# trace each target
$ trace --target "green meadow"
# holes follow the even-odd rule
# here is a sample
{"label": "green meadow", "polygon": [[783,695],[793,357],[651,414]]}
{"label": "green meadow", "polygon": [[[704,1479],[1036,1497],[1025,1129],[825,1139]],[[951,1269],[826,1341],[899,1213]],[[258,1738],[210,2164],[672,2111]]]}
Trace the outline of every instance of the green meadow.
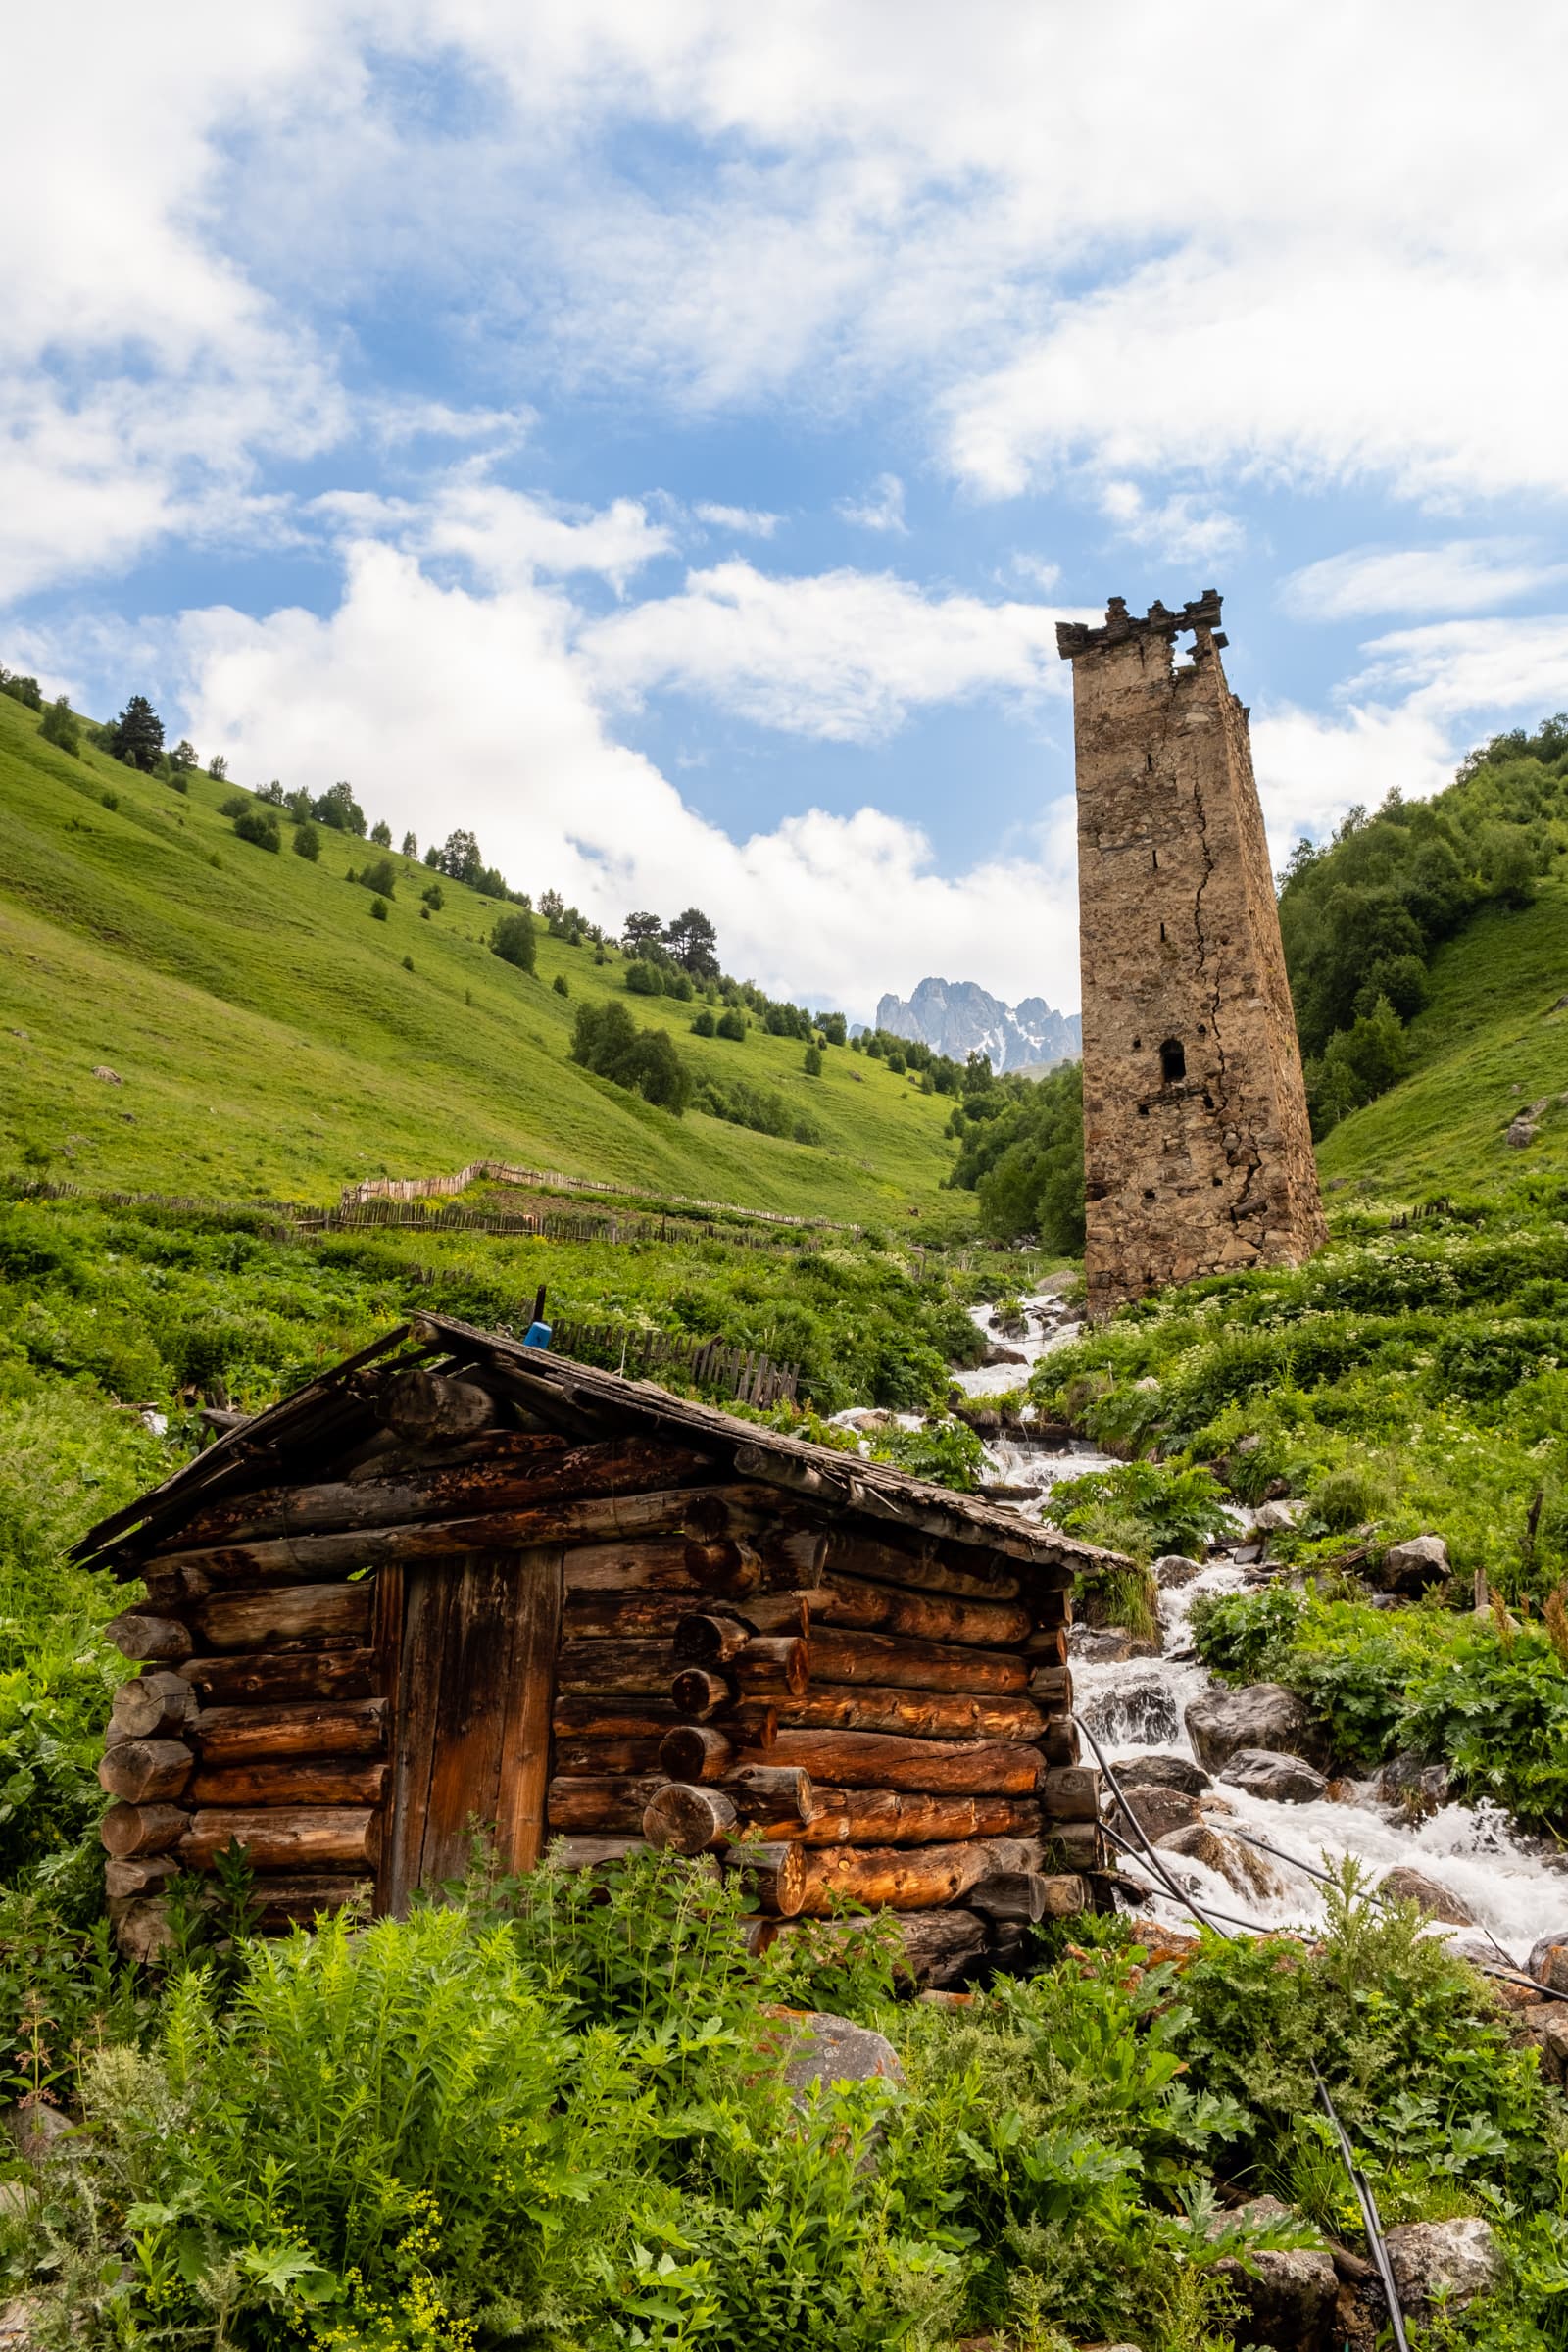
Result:
{"label": "green meadow", "polygon": [[[344,877],[378,853],[361,839],[322,828],[320,862],[265,851],[240,840],[219,809],[235,788],[194,771],[186,796],[85,746],[75,759],[39,740],[39,714],[0,696],[0,1156],[74,1182],[238,1199],[324,1200],[363,1176],[439,1173],[483,1157],[769,1209],[862,1222],[930,1209],[953,1153],[943,1132],[950,1105],[877,1060],[829,1047],[818,1078],[806,1075],[802,1044],[751,1027],[743,1043],[690,1035],[693,1004],[625,996],[623,958],[539,934],[537,973],[523,974],[489,952],[498,903],[445,879],[440,911],[421,917],[424,865],[393,856],[400,879],[385,921],[371,918],[372,894]],[[679,1119],[567,1061],[575,1006],[618,996],[643,1027],[668,1028],[695,1077],[743,1078],[779,1095],[822,1136],[810,1146],[754,1132],[692,1110]],[[551,876],[512,876],[537,896]],[[462,820],[460,788],[444,813]]]}

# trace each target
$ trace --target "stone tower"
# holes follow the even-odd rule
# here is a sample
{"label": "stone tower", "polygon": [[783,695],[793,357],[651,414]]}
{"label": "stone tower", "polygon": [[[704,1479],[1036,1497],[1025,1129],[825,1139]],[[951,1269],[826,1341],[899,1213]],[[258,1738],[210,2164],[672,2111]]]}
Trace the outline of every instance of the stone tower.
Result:
{"label": "stone tower", "polygon": [[[1141,619],[1112,598],[1103,626],[1058,625],[1058,652],[1073,663],[1082,973],[1088,1307],[1097,1316],[1156,1287],[1241,1266],[1301,1262],[1326,1237],[1267,846],[1250,761],[1248,711],[1230,692],[1220,661],[1220,595],[1210,591],[1176,614],[1158,603]],[[1174,639],[1192,633],[1193,662],[1175,664]]]}

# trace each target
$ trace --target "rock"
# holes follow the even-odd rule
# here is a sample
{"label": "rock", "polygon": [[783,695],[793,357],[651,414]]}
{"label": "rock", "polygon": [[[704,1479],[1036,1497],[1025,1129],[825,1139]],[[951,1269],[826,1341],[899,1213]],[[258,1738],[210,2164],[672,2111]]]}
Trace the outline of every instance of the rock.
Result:
{"label": "rock", "polygon": [[1164,1590],[1183,1586],[1201,1573],[1202,1563],[1173,1552],[1160,1557],[1153,1562],[1151,1571],[1157,1587]]}
{"label": "rock", "polygon": [[1115,1763],[1112,1768],[1125,1789],[1156,1788],[1177,1790],[1192,1796],[1200,1795],[1211,1786],[1210,1777],[1198,1763],[1180,1755],[1155,1752],[1143,1754]]}
{"label": "rock", "polygon": [[1568,1928],[1540,1938],[1531,1949],[1525,1971],[1542,1985],[1568,1994]]}
{"label": "rock", "polygon": [[1200,1820],[1162,1835],[1155,1842],[1161,1851],[1199,1861],[1218,1875],[1223,1875],[1225,1849],[1219,1835],[1204,1822]]}
{"label": "rock", "polygon": [[1186,1711],[1186,1730],[1201,1764],[1215,1772],[1237,1752],[1250,1749],[1301,1756],[1314,1763],[1327,1761],[1327,1735],[1300,1699],[1281,1685],[1264,1683],[1234,1690],[1212,1690],[1190,1704]]}
{"label": "rock", "polygon": [[832,2013],[771,2009],[765,2013],[788,2027],[788,2054],[782,2077],[799,2104],[811,2086],[881,2078],[902,2084],[905,2073],[894,2047],[885,2036]]}
{"label": "rock", "polygon": [[1306,1505],[1299,1500],[1281,1500],[1277,1499],[1264,1502],[1256,1511],[1253,1522],[1254,1528],[1261,1533],[1277,1532],[1293,1526]]}
{"label": "rock", "polygon": [[[1152,1844],[1170,1832],[1200,1821],[1201,1817],[1196,1796],[1168,1787],[1148,1786],[1125,1788],[1126,1804]],[[1125,1830],[1125,1821],[1118,1806],[1111,1825]]]}
{"label": "rock", "polygon": [[1114,1627],[1100,1629],[1074,1626],[1069,1637],[1069,1650],[1072,1657],[1091,1663],[1121,1663],[1140,1658],[1157,1657],[1160,1653],[1156,1643],[1130,1635],[1125,1629]]}
{"label": "rock", "polygon": [[0,2306],[0,2352],[33,2352],[39,2341],[34,2329],[41,2315],[41,2308],[36,2298],[17,2296]]}
{"label": "rock", "polygon": [[1427,1762],[1417,1755],[1407,1753],[1396,1756],[1381,1769],[1377,1783],[1377,1794],[1381,1802],[1398,1806],[1401,1811],[1414,1818],[1422,1818],[1439,1809],[1448,1800],[1448,1775],[1445,1765]]}
{"label": "rock", "polygon": [[1435,1919],[1454,1926],[1474,1926],[1475,1915],[1462,1900],[1440,1883],[1407,1866],[1399,1866],[1388,1872],[1378,1884],[1376,1891],[1385,1898],[1416,1902]]}
{"label": "rock", "polygon": [[1029,1359],[1020,1351],[991,1344],[987,1348],[982,1362],[985,1368],[1007,1365],[1026,1365]]}
{"label": "rock", "polygon": [[1219,1777],[1221,1783],[1236,1786],[1252,1794],[1274,1802],[1304,1803],[1324,1798],[1328,1786],[1323,1776],[1299,1757],[1261,1749],[1244,1749],[1234,1752]]}
{"label": "rock", "polygon": [[120,1086],[124,1083],[120,1075],[107,1065],[96,1065],[90,1074],[94,1079]]}
{"label": "rock", "polygon": [[[1332,2255],[1320,2245],[1292,2248],[1259,2249],[1250,2254],[1248,2268],[1231,2258],[1216,2267],[1230,2280],[1248,2315],[1247,2339],[1291,2348],[1291,2352],[1318,2352],[1327,2346],[1339,2282]],[[1267,2196],[1249,2201],[1232,2216],[1220,2216],[1210,2232],[1215,2235],[1229,2219],[1276,2222],[1298,2220],[1280,2200]]]}
{"label": "rock", "polygon": [[1447,1578],[1450,1566],[1446,1545],[1442,1538],[1434,1534],[1423,1534],[1387,1549],[1372,1579],[1385,1592],[1417,1595]]}
{"label": "rock", "polygon": [[38,2100],[26,2099],[11,2107],[5,2114],[6,2128],[19,2154],[28,2163],[41,2163],[51,2152],[56,2142],[70,2133],[74,2128],[69,2118],[57,2108]]}
{"label": "rock", "polygon": [[1513,1119],[1506,1129],[1504,1140],[1506,1146],[1516,1151],[1526,1148],[1536,1139],[1537,1125],[1527,1117],[1522,1116]]}
{"label": "rock", "polygon": [[1561,2088],[1568,2069],[1568,2004],[1549,2001],[1531,2005],[1516,2012],[1513,2029],[1513,2039],[1535,2045],[1540,2052],[1541,2074],[1546,2082]]}
{"label": "rock", "polygon": [[1409,2311],[1426,2312],[1445,2297],[1446,2310],[1458,2311],[1501,2281],[1504,2261],[1490,2223],[1476,2216],[1446,2221],[1397,2225],[1384,2233],[1399,2299]]}

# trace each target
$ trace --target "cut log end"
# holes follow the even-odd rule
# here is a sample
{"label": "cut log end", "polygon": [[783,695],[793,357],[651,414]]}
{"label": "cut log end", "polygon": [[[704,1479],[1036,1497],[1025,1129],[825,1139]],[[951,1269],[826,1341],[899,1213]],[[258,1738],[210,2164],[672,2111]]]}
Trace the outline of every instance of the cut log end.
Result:
{"label": "cut log end", "polygon": [[721,1789],[697,1784],[672,1783],[651,1798],[642,1815],[643,1834],[650,1846],[689,1856],[708,1851],[726,1842],[737,1828],[739,1817],[735,1801]]}

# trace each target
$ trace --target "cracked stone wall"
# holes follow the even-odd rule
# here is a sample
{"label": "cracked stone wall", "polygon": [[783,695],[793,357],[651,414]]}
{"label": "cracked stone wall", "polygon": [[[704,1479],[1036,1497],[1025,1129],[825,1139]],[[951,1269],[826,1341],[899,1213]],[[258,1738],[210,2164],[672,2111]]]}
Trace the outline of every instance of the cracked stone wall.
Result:
{"label": "cracked stone wall", "polygon": [[[1153,1288],[1242,1266],[1299,1262],[1326,1239],[1269,857],[1250,760],[1247,710],[1230,692],[1220,661],[1219,597],[1210,591],[1175,615],[1157,604],[1140,620],[1113,599],[1103,628],[1063,625],[1057,643],[1073,663],[1078,811],[1089,1308],[1097,1316]],[[1192,660],[1176,659],[1176,635],[1192,634]]]}

